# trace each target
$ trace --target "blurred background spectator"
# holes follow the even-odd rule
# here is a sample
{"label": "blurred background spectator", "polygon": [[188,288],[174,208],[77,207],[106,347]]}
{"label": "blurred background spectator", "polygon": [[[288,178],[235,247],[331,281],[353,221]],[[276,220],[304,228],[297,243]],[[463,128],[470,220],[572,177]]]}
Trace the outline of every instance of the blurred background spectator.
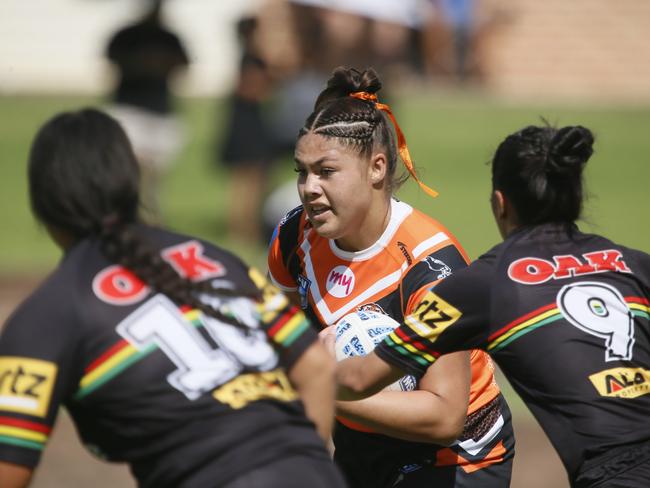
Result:
{"label": "blurred background spectator", "polygon": [[170,87],[170,78],[188,65],[188,57],[180,38],[165,26],[162,16],[163,0],[146,0],[144,15],[134,23],[122,28],[111,37],[106,52],[107,58],[114,64],[118,71],[117,85],[111,95],[112,105],[108,111],[121,122],[129,137],[141,167],[142,195],[144,215],[153,221],[159,221],[161,217],[159,198],[159,181],[181,149],[183,138],[183,127],[176,115]]}
{"label": "blurred background spectator", "polygon": [[218,146],[216,156],[217,162],[224,164],[229,172],[229,201],[234,203],[227,215],[228,232],[231,237],[243,241],[258,242],[262,239],[260,214],[262,197],[265,193],[270,170],[275,156],[273,139],[270,126],[263,113],[265,103],[271,91],[271,79],[266,61],[260,56],[255,40],[257,25],[257,17],[243,17],[237,24],[237,32],[242,51],[237,82],[233,92],[228,99],[223,134],[217,133]]}

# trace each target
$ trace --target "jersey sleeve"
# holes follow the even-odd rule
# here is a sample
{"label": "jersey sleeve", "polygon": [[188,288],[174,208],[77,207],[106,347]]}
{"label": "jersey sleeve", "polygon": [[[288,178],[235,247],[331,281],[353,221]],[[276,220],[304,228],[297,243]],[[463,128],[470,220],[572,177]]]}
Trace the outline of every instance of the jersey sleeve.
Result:
{"label": "jersey sleeve", "polygon": [[390,334],[375,349],[378,356],[385,361],[402,369],[419,378],[423,376],[430,365],[434,363],[442,354],[471,349],[483,349],[486,345],[490,313],[489,277],[481,263],[477,263],[443,280],[431,290],[427,291],[414,308],[413,312],[405,318],[404,323]]}
{"label": "jersey sleeve", "polygon": [[442,248],[433,251],[427,254],[411,267],[402,281],[401,286],[402,307],[405,316],[412,313],[423,297],[435,284],[457,272],[462,269],[466,268],[468,263],[462,253],[453,243]]}
{"label": "jersey sleeve", "polygon": [[259,306],[259,313],[263,327],[270,340],[279,351],[283,367],[289,369],[308,347],[317,340],[317,334],[305,314],[297,307],[291,304],[288,298],[274,286],[260,273],[254,269],[250,269],[250,277],[262,291],[263,296]]}
{"label": "jersey sleeve", "polygon": [[59,304],[67,302],[59,296],[64,290],[51,294],[52,286],[46,290],[40,290],[23,304],[6,323],[0,338],[0,460],[33,468],[38,464],[42,451],[48,440],[60,406],[71,394],[81,375],[81,366],[76,359],[76,322],[70,311]]}
{"label": "jersey sleeve", "polygon": [[296,291],[298,287],[291,271],[291,267],[296,265],[295,260],[295,254],[299,244],[300,226],[303,213],[303,208],[300,206],[290,212],[283,218],[274,231],[269,247],[267,260],[270,279],[275,286],[286,292],[291,292]]}

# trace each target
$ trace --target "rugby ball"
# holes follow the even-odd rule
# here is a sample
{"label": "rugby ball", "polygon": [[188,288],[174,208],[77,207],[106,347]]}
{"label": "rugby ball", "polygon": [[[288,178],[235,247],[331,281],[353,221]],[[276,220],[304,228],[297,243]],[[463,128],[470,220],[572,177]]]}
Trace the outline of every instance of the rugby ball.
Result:
{"label": "rugby ball", "polygon": [[[358,310],[342,317],[335,325],[335,351],[337,362],[350,357],[367,355],[391,332],[400,325],[396,320],[387,315],[371,311],[364,311]],[[396,391],[411,391],[417,388],[417,379],[411,375],[406,375],[397,381],[385,388],[385,390]]]}

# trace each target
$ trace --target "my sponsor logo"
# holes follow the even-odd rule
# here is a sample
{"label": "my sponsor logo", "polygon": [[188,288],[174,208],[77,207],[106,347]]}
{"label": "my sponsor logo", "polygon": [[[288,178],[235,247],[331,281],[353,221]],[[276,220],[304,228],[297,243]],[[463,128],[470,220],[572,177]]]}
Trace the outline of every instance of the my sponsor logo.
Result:
{"label": "my sponsor logo", "polygon": [[631,368],[619,367],[606,370],[590,375],[589,378],[596,389],[601,396],[623,398],[635,398],[650,393],[650,371],[643,368]]}
{"label": "my sponsor logo", "polygon": [[45,417],[47,414],[57,373],[57,364],[43,360],[21,357],[8,356],[0,358],[0,410],[11,411],[33,416]]}
{"label": "my sponsor logo", "polygon": [[558,279],[604,272],[617,272],[632,273],[625,262],[622,253],[617,250],[603,250],[584,254],[580,257],[569,255],[561,255],[553,256],[552,261],[534,257],[525,257],[512,262],[508,269],[508,275],[512,280],[523,284],[532,285],[543,283],[551,279]]}
{"label": "my sponsor logo", "polygon": [[353,272],[348,267],[340,265],[332,269],[329,274],[326,283],[326,289],[333,297],[342,298],[349,296],[353,291],[355,283],[355,277]]}

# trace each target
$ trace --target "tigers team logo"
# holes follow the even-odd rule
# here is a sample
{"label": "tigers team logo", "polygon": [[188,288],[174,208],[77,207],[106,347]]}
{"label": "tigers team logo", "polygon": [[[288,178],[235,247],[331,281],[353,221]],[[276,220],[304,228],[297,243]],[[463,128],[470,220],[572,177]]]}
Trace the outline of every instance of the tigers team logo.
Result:
{"label": "tigers team logo", "polygon": [[452,274],[452,270],[447,264],[442,261],[431,256],[427,256],[424,260],[432,272],[436,273],[436,279],[438,280],[446,278]]}
{"label": "tigers team logo", "polygon": [[350,295],[354,289],[355,281],[355,276],[351,269],[345,266],[339,265],[332,269],[327,277],[326,286],[327,291],[333,296],[337,298],[344,298]]}
{"label": "tigers team logo", "polygon": [[358,306],[357,309],[359,311],[366,311],[373,312],[385,315],[387,315],[386,313],[380,305],[376,303],[370,302],[372,303],[368,303]]}

